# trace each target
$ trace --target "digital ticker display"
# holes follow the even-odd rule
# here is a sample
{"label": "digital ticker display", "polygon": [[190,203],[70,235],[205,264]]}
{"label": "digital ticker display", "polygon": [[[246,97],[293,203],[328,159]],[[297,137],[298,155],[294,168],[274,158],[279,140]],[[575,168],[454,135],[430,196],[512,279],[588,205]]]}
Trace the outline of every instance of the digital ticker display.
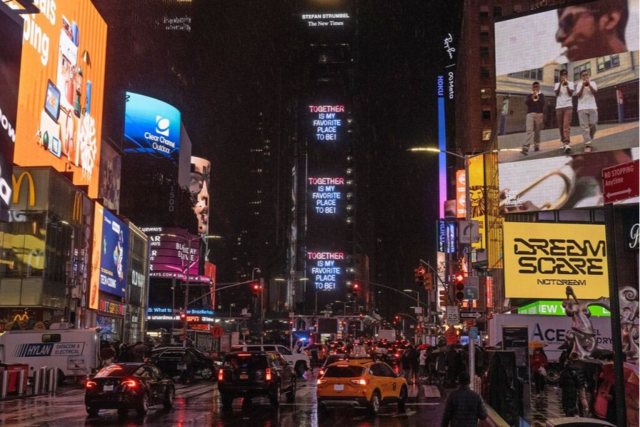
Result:
{"label": "digital ticker display", "polygon": [[604,201],[601,182],[601,169],[638,159],[638,117],[639,15],[638,0],[600,0],[541,12],[495,23],[496,59],[497,136],[499,149],[499,182],[502,211],[515,212],[593,207],[602,206]]}

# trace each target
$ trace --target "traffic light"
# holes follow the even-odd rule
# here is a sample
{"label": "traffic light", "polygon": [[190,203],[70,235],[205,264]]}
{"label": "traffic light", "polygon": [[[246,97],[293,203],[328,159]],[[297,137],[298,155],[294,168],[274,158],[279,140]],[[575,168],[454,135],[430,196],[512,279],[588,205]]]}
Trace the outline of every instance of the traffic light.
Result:
{"label": "traffic light", "polygon": [[420,266],[414,269],[414,274],[415,282],[420,285],[424,287],[427,272],[424,266]]}
{"label": "traffic light", "polygon": [[465,299],[465,278],[464,273],[460,272],[454,275],[454,289],[456,301],[461,302]]}
{"label": "traffic light", "polygon": [[445,290],[441,290],[439,294],[440,304],[441,307],[445,307],[448,305],[447,296],[447,291]]}
{"label": "traffic light", "polygon": [[261,287],[259,283],[258,282],[254,282],[251,284],[253,297],[258,297],[260,293],[261,289]]}
{"label": "traffic light", "polygon": [[429,272],[427,272],[425,277],[424,286],[426,291],[432,291],[434,288],[434,278],[433,273]]}
{"label": "traffic light", "polygon": [[182,311],[179,315],[180,320],[182,321],[186,321],[187,315],[187,314],[183,312]]}
{"label": "traffic light", "polygon": [[352,292],[354,300],[358,298],[359,293],[360,289],[360,284],[358,283],[354,283],[352,287]]}

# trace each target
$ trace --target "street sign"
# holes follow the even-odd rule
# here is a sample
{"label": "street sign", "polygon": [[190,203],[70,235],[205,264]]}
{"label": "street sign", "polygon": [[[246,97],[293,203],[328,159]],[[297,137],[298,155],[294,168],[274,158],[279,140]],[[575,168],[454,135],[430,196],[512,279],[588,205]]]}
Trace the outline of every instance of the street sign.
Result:
{"label": "street sign", "polygon": [[465,279],[465,286],[464,290],[465,294],[464,299],[473,300],[479,300],[479,276],[467,276]]}
{"label": "street sign", "polygon": [[602,180],[604,199],[604,203],[607,204],[639,196],[639,159],[635,161],[603,169],[602,170]]}
{"label": "street sign", "polygon": [[446,323],[450,325],[459,324],[460,322],[460,315],[459,308],[456,304],[456,306],[447,306],[446,309]]}
{"label": "street sign", "polygon": [[210,332],[214,339],[215,338],[220,338],[224,333],[224,331],[222,327],[216,324],[211,328]]}
{"label": "street sign", "polygon": [[415,314],[422,314],[423,310],[423,308],[421,307],[414,307],[414,310]]}
{"label": "street sign", "polygon": [[479,319],[483,316],[481,313],[477,312],[460,312],[460,317],[463,319]]}
{"label": "street sign", "polygon": [[472,340],[476,340],[478,337],[478,328],[476,327],[473,327],[469,328],[469,339]]}
{"label": "street sign", "polygon": [[464,220],[459,220],[459,242],[464,244],[479,243],[480,239],[479,221],[475,220],[468,221]]}

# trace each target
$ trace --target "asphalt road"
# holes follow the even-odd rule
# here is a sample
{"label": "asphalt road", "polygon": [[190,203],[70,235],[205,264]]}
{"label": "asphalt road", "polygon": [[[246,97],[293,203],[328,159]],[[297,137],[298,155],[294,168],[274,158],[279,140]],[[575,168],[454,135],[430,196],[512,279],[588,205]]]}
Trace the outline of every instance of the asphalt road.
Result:
{"label": "asphalt road", "polygon": [[138,418],[133,410],[125,419],[119,419],[116,410],[102,410],[98,417],[88,417],[83,404],[84,390],[78,387],[66,386],[55,394],[0,402],[0,425],[37,427],[114,426],[137,426],[141,425],[164,426],[273,426],[291,427],[304,426],[347,426],[362,427],[439,426],[443,402],[438,390],[433,387],[422,384],[412,386],[406,410],[399,414],[395,406],[384,408],[376,419],[368,416],[364,410],[343,408],[329,410],[327,414],[318,413],[315,395],[315,377],[311,375],[308,380],[299,381],[296,402],[292,404],[282,403],[279,409],[272,409],[266,399],[256,397],[250,405],[243,405],[242,399],[235,399],[232,411],[222,411],[216,384],[208,382],[200,382],[189,386],[177,385],[175,406],[171,411],[165,411],[161,407],[152,407],[145,417]]}

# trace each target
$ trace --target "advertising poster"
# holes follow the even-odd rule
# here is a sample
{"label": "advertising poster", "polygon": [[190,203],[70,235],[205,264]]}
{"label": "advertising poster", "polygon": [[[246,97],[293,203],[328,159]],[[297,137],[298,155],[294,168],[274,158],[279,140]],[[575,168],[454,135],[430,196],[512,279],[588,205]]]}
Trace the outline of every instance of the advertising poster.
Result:
{"label": "advertising poster", "polygon": [[8,221],[12,192],[12,179],[14,148],[16,137],[15,133],[18,101],[18,94],[20,75],[20,67],[22,51],[22,27],[15,22],[0,8],[0,59],[0,109],[0,221]]}
{"label": "advertising poster", "polygon": [[103,219],[100,270],[100,290],[117,296],[124,297],[126,289],[126,266],[128,257],[129,239],[129,230],[127,225],[126,225],[105,209]]}
{"label": "advertising poster", "polygon": [[[611,151],[625,152],[638,146],[638,75],[639,71],[638,0],[601,0],[510,19],[495,24],[496,55],[496,95],[499,113],[498,134],[500,172],[500,193],[507,211],[511,209],[527,211],[576,207],[571,202],[597,191],[593,186],[574,188],[569,176],[560,171],[566,164],[570,176],[575,172],[571,170],[575,155],[594,155]],[[529,199],[531,191],[539,190],[540,185],[553,189],[554,194],[564,187],[582,193],[560,198],[546,197],[538,202]],[[502,174],[520,176],[503,182]],[[601,206],[593,200],[585,206]]]}
{"label": "advertising poster", "polygon": [[523,223],[505,222],[504,230],[505,296],[509,298],[562,299],[566,298],[566,287],[571,285],[578,299],[596,299],[609,296],[608,273],[605,230],[605,225],[576,224]]}
{"label": "advertising poster", "polygon": [[208,232],[209,214],[209,192],[211,168],[211,164],[208,160],[197,157],[191,157],[191,169],[189,186],[193,208],[198,221],[198,233],[205,236]]}
{"label": "advertising poster", "polygon": [[55,2],[40,2],[40,14],[24,14],[23,46],[14,162],[21,166],[51,166],[62,172],[73,172],[73,182],[77,185],[88,185],[89,196],[94,198],[98,196],[100,153],[104,89],[104,80],[107,25],[89,0],[59,0]]}
{"label": "advertising poster", "polygon": [[95,204],[94,215],[92,251],[91,262],[91,274],[90,283],[88,308],[97,310],[99,305],[100,270],[101,264],[102,238],[102,234],[104,218],[104,207],[96,202]]}
{"label": "advertising poster", "polygon": [[485,222],[486,212],[486,201],[485,197],[486,193],[484,169],[484,156],[477,156],[469,159],[469,199],[470,219],[478,222],[481,239],[478,243],[471,243],[474,248],[482,249],[486,247],[486,226]]}
{"label": "advertising poster", "polygon": [[119,212],[121,173],[121,167],[122,161],[121,157],[116,150],[109,145],[109,143],[104,143],[101,148],[100,167],[99,194],[99,198],[103,199],[105,207],[115,212]]}
{"label": "advertising poster", "polygon": [[190,281],[210,282],[208,277],[199,275],[200,251],[200,237],[189,233],[185,229],[174,228],[148,227],[140,229],[149,237],[151,250],[150,255],[150,277],[167,278],[175,278],[186,281],[188,273]]}
{"label": "advertising poster", "polygon": [[181,114],[176,108],[160,100],[139,94],[127,92],[126,96],[124,142],[124,152],[142,154],[155,159],[168,159],[175,165],[179,165],[179,157],[181,126]]}

